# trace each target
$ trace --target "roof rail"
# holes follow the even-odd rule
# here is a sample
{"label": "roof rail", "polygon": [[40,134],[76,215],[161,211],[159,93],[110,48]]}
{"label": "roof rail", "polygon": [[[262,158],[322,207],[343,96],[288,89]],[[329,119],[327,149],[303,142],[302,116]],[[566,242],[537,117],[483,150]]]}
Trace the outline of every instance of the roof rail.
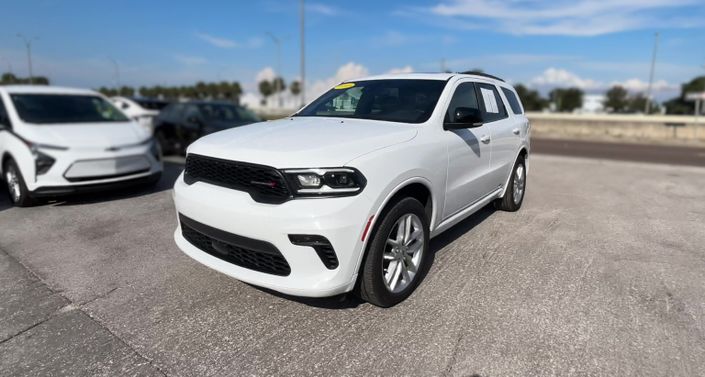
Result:
{"label": "roof rail", "polygon": [[466,71],[462,72],[459,72],[459,74],[464,74],[480,76],[489,78],[497,80],[503,82],[505,82],[505,80],[493,75],[478,71]]}

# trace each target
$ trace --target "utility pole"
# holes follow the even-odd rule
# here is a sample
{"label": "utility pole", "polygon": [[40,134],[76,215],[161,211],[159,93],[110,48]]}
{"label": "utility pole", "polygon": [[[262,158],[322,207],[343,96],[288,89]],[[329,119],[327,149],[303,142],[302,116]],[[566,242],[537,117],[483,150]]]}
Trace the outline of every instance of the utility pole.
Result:
{"label": "utility pole", "polygon": [[113,64],[114,72],[114,77],[115,85],[116,89],[119,89],[120,85],[120,76],[119,65],[117,61],[111,57],[107,57],[109,61]]}
{"label": "utility pole", "polygon": [[34,83],[33,77],[32,62],[31,51],[31,47],[32,41],[37,40],[39,39],[36,37],[32,38],[28,38],[23,35],[24,34],[18,33],[17,32],[17,37],[21,39],[22,39],[25,44],[27,52],[28,66],[29,80],[30,84]]}
{"label": "utility pole", "polygon": [[304,0],[300,0],[300,68],[301,106],[302,108],[305,104],[305,65],[305,37],[304,33],[305,17],[305,4]]}
{"label": "utility pole", "polygon": [[280,88],[280,81],[277,79],[281,77],[281,40],[273,34],[269,32],[265,33],[270,37],[275,44],[277,49],[276,55],[277,55],[276,69],[276,73],[274,81],[274,89],[276,93],[277,103],[279,107],[282,107],[281,98],[281,94],[282,88]]}
{"label": "utility pole", "polygon": [[649,115],[651,108],[651,100],[653,84],[654,76],[658,45],[659,41],[659,32],[655,32],[653,52],[651,64],[649,82],[647,92],[645,110],[645,114]]}

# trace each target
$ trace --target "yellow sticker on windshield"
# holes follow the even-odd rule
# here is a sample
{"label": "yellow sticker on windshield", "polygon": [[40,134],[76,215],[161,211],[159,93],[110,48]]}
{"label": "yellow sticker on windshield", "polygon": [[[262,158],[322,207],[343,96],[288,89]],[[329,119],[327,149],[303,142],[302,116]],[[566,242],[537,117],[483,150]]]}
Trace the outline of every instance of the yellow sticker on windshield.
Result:
{"label": "yellow sticker on windshield", "polygon": [[333,88],[338,90],[342,89],[346,89],[351,88],[355,86],[355,83],[345,83],[338,85]]}

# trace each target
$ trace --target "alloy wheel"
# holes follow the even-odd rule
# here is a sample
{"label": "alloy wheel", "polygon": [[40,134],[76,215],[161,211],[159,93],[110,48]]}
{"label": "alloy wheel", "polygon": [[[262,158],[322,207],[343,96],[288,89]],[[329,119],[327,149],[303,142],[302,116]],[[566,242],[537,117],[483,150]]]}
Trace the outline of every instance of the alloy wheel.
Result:
{"label": "alloy wheel", "polygon": [[20,186],[19,178],[16,173],[16,171],[12,168],[8,168],[5,176],[7,185],[10,195],[12,199],[15,203],[19,202],[21,193]]}
{"label": "alloy wheel", "polygon": [[416,214],[405,214],[397,220],[390,233],[387,238],[385,249],[383,256],[383,271],[385,286],[393,293],[397,293],[402,291],[411,284],[418,272],[423,252],[425,235],[421,220]]}
{"label": "alloy wheel", "polygon": [[514,178],[513,183],[513,198],[514,204],[518,205],[521,201],[523,197],[525,186],[525,170],[523,164],[519,164],[516,169]]}

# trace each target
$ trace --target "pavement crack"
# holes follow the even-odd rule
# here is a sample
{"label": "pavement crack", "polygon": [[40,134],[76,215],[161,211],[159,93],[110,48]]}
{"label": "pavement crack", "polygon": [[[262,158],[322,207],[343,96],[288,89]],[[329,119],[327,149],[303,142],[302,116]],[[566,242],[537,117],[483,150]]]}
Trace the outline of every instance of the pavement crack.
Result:
{"label": "pavement crack", "polygon": [[461,333],[458,337],[455,344],[453,348],[453,351],[449,360],[449,361],[441,375],[444,376],[450,375],[451,371],[452,373],[453,368],[457,361],[457,357],[459,353],[460,348],[462,341],[464,338],[464,334]]}

